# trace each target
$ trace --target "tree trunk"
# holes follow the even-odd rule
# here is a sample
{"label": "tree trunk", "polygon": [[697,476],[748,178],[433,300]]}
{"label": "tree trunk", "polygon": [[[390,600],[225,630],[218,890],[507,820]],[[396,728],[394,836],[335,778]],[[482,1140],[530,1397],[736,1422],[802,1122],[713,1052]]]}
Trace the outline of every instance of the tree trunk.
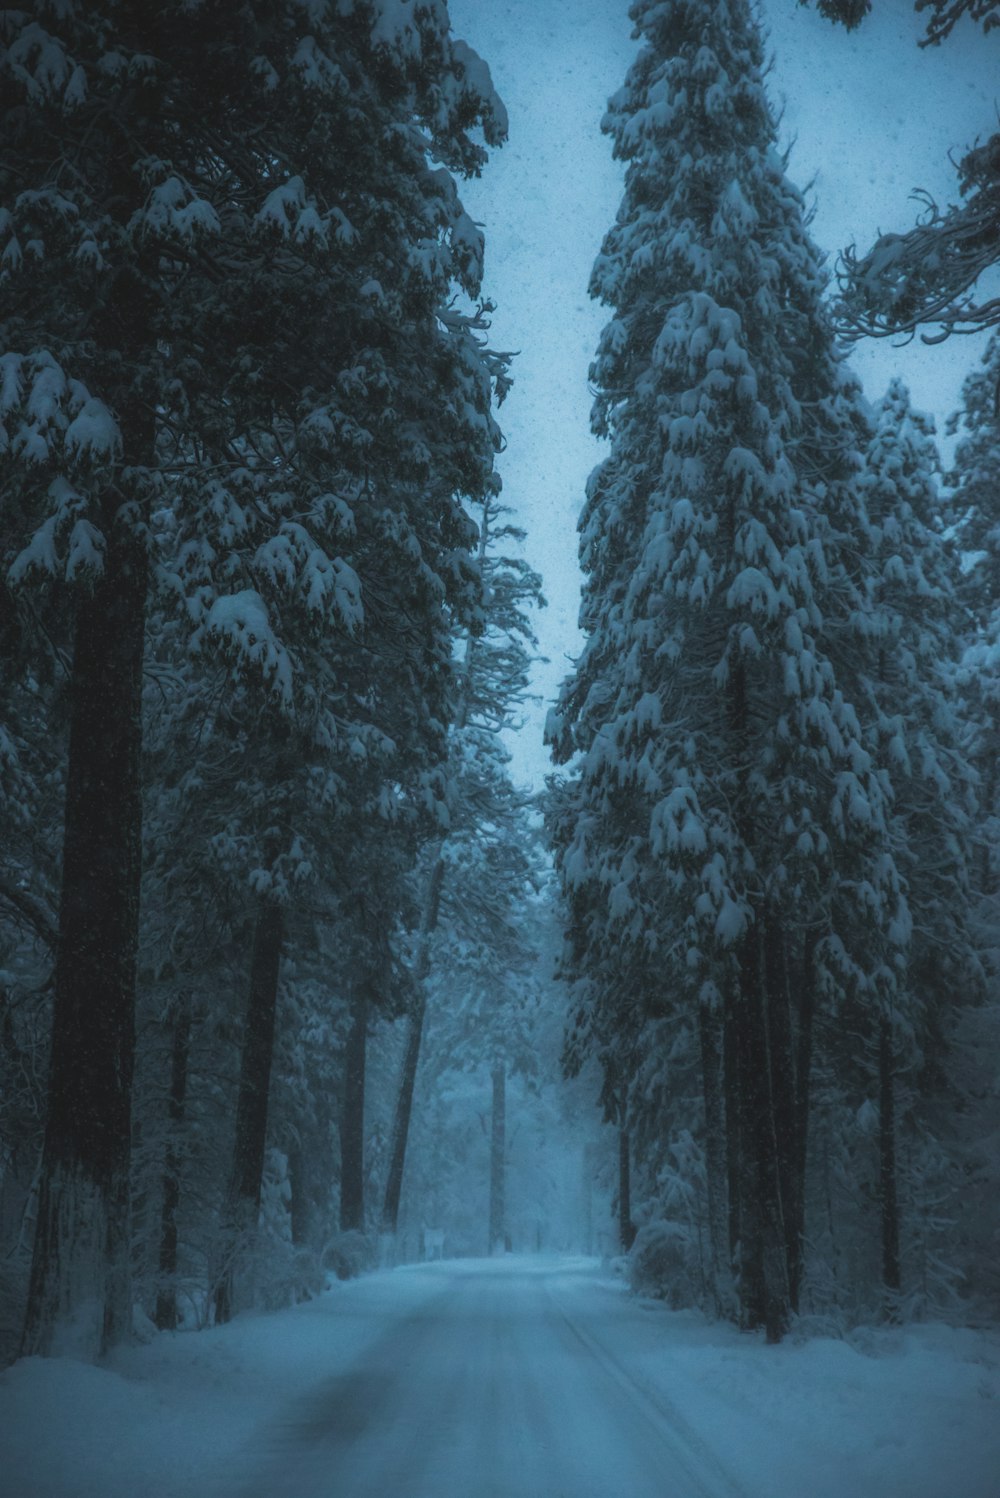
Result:
{"label": "tree trunk", "polygon": [[724,1315],[732,1302],[729,1292],[731,1259],[728,1232],[726,1196],[727,1189],[726,1129],[723,1092],[722,1013],[702,1003],[699,1007],[699,1031],[706,1128],[706,1163],[710,1265],[712,1292],[717,1314]]}
{"label": "tree trunk", "polygon": [[730,1274],[738,1273],[741,1237],[741,1162],[742,1154],[740,1130],[739,1033],[737,990],[734,985],[726,997],[723,1013],[723,1075],[726,1157],[726,1173],[728,1192],[728,1241]]}
{"label": "tree trunk", "polygon": [[628,1254],[636,1237],[636,1231],[631,1214],[630,1145],[629,1129],[623,1117],[620,1123],[618,1136],[619,1182],[618,1196],[619,1214],[619,1234],[621,1253]]}
{"label": "tree trunk", "polygon": [[769,912],[763,929],[769,1075],[779,1198],[783,1230],[784,1276],[787,1283],[790,1307],[797,1310],[797,1276],[793,1285],[792,1262],[796,1255],[798,1213],[795,1206],[797,1149],[796,1144],[797,1110],[786,937],[773,912]]}
{"label": "tree trunk", "polygon": [[741,1246],[740,1289],[744,1324],[749,1328],[764,1326],[768,1342],[779,1342],[787,1327],[789,1308],[785,1237],[781,1207],[779,1171],[770,1082],[770,1063],[767,1040],[767,1014],[760,932],[752,926],[743,939],[740,966],[740,990],[737,1004],[740,1094],[741,1174]]}
{"label": "tree trunk", "polygon": [[266,902],[260,906],[255,921],[250,980],[240,1071],[232,1163],[225,1207],[222,1262],[214,1296],[216,1324],[228,1321],[237,1309],[237,1263],[247,1261],[257,1227],[265,1154],[269,1091],[273,1056],[276,1009],[284,915],[280,906]]}
{"label": "tree trunk", "polygon": [[191,1029],[191,1009],[188,997],[184,995],[179,999],[173,1019],[173,1035],[171,1055],[171,1078],[168,1111],[168,1132],[162,1186],[161,1222],[159,1264],[160,1278],[155,1311],[155,1323],[160,1330],[175,1330],[178,1323],[176,1288],[178,1249],[177,1213],[180,1197],[180,1133],[185,1117],[187,1082]]}
{"label": "tree trunk", "polygon": [[895,1302],[901,1287],[898,1197],[897,1193],[893,1043],[891,1018],[883,1014],[879,1023],[879,1128],[880,1196],[882,1243],[882,1274],[886,1297],[886,1311],[889,1319],[895,1319],[898,1313]]}
{"label": "tree trunk", "polygon": [[73,1347],[88,1354],[106,1350],[129,1335],[131,1319],[130,1254],[130,1118],[135,1039],[135,979],[141,868],[141,697],[147,566],[143,549],[109,518],[103,573],[77,601],[72,676],[61,891],[47,1118],[22,1353],[49,1354],[64,1344],[72,1326]]}
{"label": "tree trunk", "polygon": [[492,1073],[492,1116],[490,1162],[490,1196],[489,1251],[491,1255],[502,1254],[506,1247],[505,1201],[505,1151],[506,1075],[504,1063],[500,1063],[494,1066]]}
{"label": "tree trunk", "polygon": [[296,1144],[288,1151],[288,1172],[290,1193],[289,1210],[289,1222],[292,1245],[297,1248],[306,1248],[311,1245],[312,1233],[313,1205],[307,1173],[305,1154],[301,1144]]}
{"label": "tree trunk", "polygon": [[805,1187],[811,1100],[811,1082],[816,974],[815,970],[816,932],[806,935],[799,977],[799,1002],[795,1076],[794,1152],[790,1195],[785,1205],[786,1231],[789,1247],[789,1290],[791,1307],[797,1313],[799,1309],[804,1265],[805,1239]]}
{"label": "tree trunk", "polygon": [[352,1001],[350,1029],[345,1050],[343,1104],[340,1132],[341,1148],[340,1218],[341,1231],[365,1231],[364,1192],[364,1145],[366,1046],[368,1015],[367,993],[360,985]]}
{"label": "tree trunk", "polygon": [[381,1229],[383,1233],[396,1235],[409,1127],[426,1010],[425,984],[430,968],[430,940],[437,926],[445,869],[444,859],[439,853],[434,863],[428,886],[420,932],[420,941],[414,972],[416,994],[414,1007],[410,1017],[390,1143],[389,1162],[382,1216]]}
{"label": "tree trunk", "polygon": [[396,1235],[397,1229],[409,1128],[426,1010],[426,997],[423,985],[419,986],[409,1019],[405,1049],[390,1141],[389,1162],[380,1230],[385,1234]]}
{"label": "tree trunk", "polygon": [[593,1251],[593,1201],[592,1178],[593,1174],[592,1145],[584,1144],[581,1154],[581,1176],[580,1180],[582,1216],[582,1252],[589,1257]]}

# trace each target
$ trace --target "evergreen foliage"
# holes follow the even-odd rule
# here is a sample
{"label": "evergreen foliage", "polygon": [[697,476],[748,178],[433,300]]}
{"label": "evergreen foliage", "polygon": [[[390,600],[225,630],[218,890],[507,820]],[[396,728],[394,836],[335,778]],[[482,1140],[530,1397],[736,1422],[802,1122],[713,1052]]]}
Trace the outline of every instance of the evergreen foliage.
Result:
{"label": "evergreen foliage", "polygon": [[[304,883],[355,845],[367,826],[435,812],[445,732],[452,628],[476,615],[475,529],[464,506],[489,494],[498,432],[489,408],[505,384],[504,363],[483,347],[482,236],[463,211],[453,176],[477,172],[507,126],[484,63],[450,34],[445,5],[364,4],[256,9],[176,5],[134,11],[109,2],[3,14],[4,157],[1,163],[5,563],[12,586],[64,593],[75,616],[74,696],[60,939],[51,1097],[62,1096],[84,1008],[98,1016],[93,1067],[73,1084],[60,1126],[51,1108],[27,1346],[46,1348],[77,1294],[103,1308],[103,1342],[119,1339],[128,1321],[128,1142],[139,886],[140,674],[148,581],[153,583],[156,669],[175,678],[170,787],[174,828],[199,815],[202,879],[214,857],[260,919],[291,904]],[[93,927],[86,862],[114,863],[120,886],[101,891],[109,929]],[[121,736],[106,751],[94,712],[96,679]],[[101,849],[98,814],[118,828],[123,847]],[[106,951],[103,977],[79,959],[99,944]],[[266,1111],[270,1043],[254,1091]],[[277,955],[270,957],[267,1004],[274,1013]],[[357,856],[340,863],[344,881],[356,876]],[[104,1117],[93,1141],[84,1122]]]}
{"label": "evergreen foliage", "polygon": [[[575,776],[554,795],[550,817],[568,910],[566,967],[579,1006],[566,1061],[599,1055],[608,1117],[631,1119],[640,1149],[640,1186],[672,1179],[704,1200],[701,1281],[718,1307],[728,1305],[731,1256],[743,1323],[780,1337],[803,1284],[809,1127],[814,1070],[874,1096],[880,1150],[874,1194],[883,1222],[882,1275],[890,1291],[899,1279],[896,1074],[902,1035],[933,1032],[954,986],[978,971],[963,913],[971,779],[961,754],[948,661],[956,572],[941,536],[928,431],[894,386],[872,429],[856,383],[840,364],[823,299],[822,260],[808,238],[803,200],[786,178],[764,85],[761,41],[748,5],[645,1],[631,6],[641,52],[603,122],[627,168],[624,199],[594,268],[591,291],[612,309],[592,370],[595,431],[610,439],[610,455],[592,474],[580,526],[586,644],[548,728],[558,760],[577,758]],[[700,1081],[703,1119],[696,1138],[673,1099],[690,1091]]]}

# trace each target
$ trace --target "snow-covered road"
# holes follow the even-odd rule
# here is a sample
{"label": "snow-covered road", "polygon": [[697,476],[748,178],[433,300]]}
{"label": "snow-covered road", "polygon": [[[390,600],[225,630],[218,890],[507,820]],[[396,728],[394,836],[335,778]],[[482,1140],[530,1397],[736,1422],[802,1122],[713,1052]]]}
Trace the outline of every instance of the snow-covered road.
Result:
{"label": "snow-covered road", "polygon": [[622,1281],[593,1260],[528,1258],[403,1267],[339,1285],[309,1304],[202,1332],[156,1335],[98,1367],[68,1359],[26,1359],[0,1374],[0,1493],[11,1498],[427,1498],[960,1498],[1000,1498],[1000,1333],[935,1325],[859,1329],[846,1338],[821,1335],[815,1322],[775,1349],[692,1311],[677,1312],[629,1296]]}
{"label": "snow-covered road", "polygon": [[439,1267],[433,1298],[392,1325],[347,1371],[330,1381],[271,1430],[261,1444],[262,1469],[246,1490],[246,1498],[271,1498],[279,1492],[310,1498],[536,1498],[742,1498],[746,1491],[662,1393],[640,1382],[623,1357],[620,1297],[595,1294],[576,1277],[523,1262]]}

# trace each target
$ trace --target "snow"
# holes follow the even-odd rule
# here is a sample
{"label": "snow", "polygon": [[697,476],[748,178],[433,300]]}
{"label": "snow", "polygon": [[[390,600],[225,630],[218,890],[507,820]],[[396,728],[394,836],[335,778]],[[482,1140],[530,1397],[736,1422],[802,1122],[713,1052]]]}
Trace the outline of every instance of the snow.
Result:
{"label": "snow", "polygon": [[117,424],[107,407],[99,398],[91,397],[85,400],[81,408],[66,429],[64,439],[66,448],[78,456],[89,455],[95,458],[110,458],[121,451],[121,434]]}
{"label": "snow", "polygon": [[194,1334],[160,1334],[96,1367],[66,1359],[26,1359],[0,1375],[0,1464],[7,1492],[26,1498],[199,1498],[286,1492],[300,1498],[336,1492],[355,1498],[379,1492],[412,1498],[550,1498],[561,1490],[575,1498],[662,1498],[665,1492],[717,1498],[996,1498],[1000,1456],[1000,1334],[938,1325],[860,1330],[844,1341],[823,1334],[766,1348],[761,1338],[626,1294],[623,1282],[589,1259],[510,1258],[499,1261],[452,1261],[383,1272],[333,1289],[315,1302],[269,1316],[244,1316],[228,1327]]}
{"label": "snow", "polygon": [[290,703],[292,694],[291,664],[284,648],[272,629],[266,606],[259,593],[251,589],[244,589],[237,593],[216,598],[209,611],[205,628],[230,643],[237,655],[252,663],[271,684],[274,690],[286,703]]}

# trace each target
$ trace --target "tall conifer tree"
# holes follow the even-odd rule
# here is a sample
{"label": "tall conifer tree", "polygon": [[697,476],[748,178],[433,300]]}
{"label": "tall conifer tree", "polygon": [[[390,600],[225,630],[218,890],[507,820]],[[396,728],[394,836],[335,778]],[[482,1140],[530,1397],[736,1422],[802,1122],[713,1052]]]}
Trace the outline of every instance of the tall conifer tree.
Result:
{"label": "tall conifer tree", "polygon": [[[840,683],[830,642],[850,633],[868,602],[854,564],[866,545],[864,512],[856,493],[856,419],[820,301],[823,279],[801,198],[786,178],[763,80],[763,49],[752,10],[745,0],[639,0],[630,11],[642,49],[604,122],[627,169],[625,196],[595,266],[590,290],[613,309],[593,367],[595,430],[611,440],[611,454],[592,476],[581,524],[586,645],[550,728],[558,756],[583,755],[560,860],[581,948],[571,956],[593,1013],[581,1022],[601,1034],[622,1086],[644,1024],[680,1004],[696,1007],[704,1040],[707,1125],[717,1172],[728,1149],[730,1214],[743,1322],[780,1338],[796,1293],[795,1245],[801,1233],[797,1037],[802,1033],[788,974],[808,961],[843,967],[871,993],[893,981],[893,950],[905,934],[905,907],[888,845],[887,785],[866,745],[861,721]],[[867,891],[860,940],[849,928],[860,908],[834,866]],[[796,989],[808,993],[818,980],[807,970]]]}

